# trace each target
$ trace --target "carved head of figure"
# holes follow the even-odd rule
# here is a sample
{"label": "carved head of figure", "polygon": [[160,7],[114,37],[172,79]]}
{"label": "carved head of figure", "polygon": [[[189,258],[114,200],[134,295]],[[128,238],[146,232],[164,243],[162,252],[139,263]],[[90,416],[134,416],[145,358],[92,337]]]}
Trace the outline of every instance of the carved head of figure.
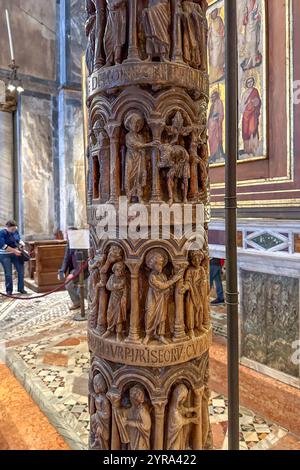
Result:
{"label": "carved head of figure", "polygon": [[118,262],[116,263],[115,263],[112,269],[112,270],[116,277],[123,277],[125,274],[125,264],[122,262]]}
{"label": "carved head of figure", "polygon": [[162,272],[168,261],[168,259],[167,255],[163,250],[159,249],[154,249],[149,252],[146,257],[146,264],[149,268],[150,269],[158,273],[162,273]]}
{"label": "carved head of figure", "polygon": [[130,132],[133,132],[138,133],[143,129],[144,125],[144,119],[142,115],[140,113],[136,112],[130,112],[126,117],[124,121],[125,128]]}
{"label": "carved head of figure", "polygon": [[108,259],[111,263],[115,263],[119,262],[123,260],[123,253],[122,249],[118,246],[116,245],[112,245],[110,248],[108,255]]}
{"label": "carved head of figure", "polygon": [[130,400],[133,406],[138,406],[144,403],[145,399],[145,393],[143,387],[139,385],[136,385],[130,389]]}
{"label": "carved head of figure", "polygon": [[191,251],[190,258],[192,265],[197,268],[200,268],[205,258],[205,253],[202,251],[204,250],[199,250],[195,251]]}
{"label": "carved head of figure", "polygon": [[178,384],[180,385],[177,385],[173,392],[172,399],[172,405],[177,408],[179,408],[184,405],[188,397],[189,392],[187,387],[183,384]]}
{"label": "carved head of figure", "polygon": [[102,375],[100,374],[98,374],[94,377],[93,382],[93,387],[96,395],[101,395],[106,393],[107,392],[107,388],[106,383]]}

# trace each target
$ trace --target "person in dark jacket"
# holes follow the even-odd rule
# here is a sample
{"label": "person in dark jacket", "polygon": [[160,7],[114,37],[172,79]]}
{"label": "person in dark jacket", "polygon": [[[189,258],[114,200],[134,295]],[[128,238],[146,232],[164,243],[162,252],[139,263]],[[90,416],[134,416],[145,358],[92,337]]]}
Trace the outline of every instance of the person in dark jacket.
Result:
{"label": "person in dark jacket", "polygon": [[[68,243],[65,253],[63,262],[61,267],[58,273],[58,278],[67,282],[66,289],[68,292],[73,305],[70,306],[70,310],[76,310],[80,308],[80,289],[79,280],[80,264],[78,261],[78,250],[71,249]],[[84,273],[85,281],[85,293],[87,290],[87,285],[88,269],[86,268]],[[71,228],[68,230],[76,230],[76,228]]]}
{"label": "person in dark jacket", "polygon": [[11,296],[13,292],[13,275],[12,270],[14,265],[18,275],[18,292],[21,294],[27,294],[24,288],[24,262],[22,258],[22,250],[25,245],[21,239],[18,231],[17,224],[14,220],[11,220],[6,223],[5,229],[0,230],[0,262],[4,270],[5,277],[6,293]]}
{"label": "person in dark jacket", "polygon": [[222,262],[223,261],[218,258],[212,258],[210,261],[210,288],[212,289],[214,282],[216,285],[217,297],[218,298],[211,302],[212,305],[224,304],[224,294],[222,282]]}

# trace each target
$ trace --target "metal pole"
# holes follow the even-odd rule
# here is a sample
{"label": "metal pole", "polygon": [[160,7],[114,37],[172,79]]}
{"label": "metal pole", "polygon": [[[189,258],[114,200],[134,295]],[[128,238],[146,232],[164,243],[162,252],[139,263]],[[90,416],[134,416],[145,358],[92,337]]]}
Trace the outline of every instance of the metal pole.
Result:
{"label": "metal pole", "polygon": [[239,450],[239,339],[238,306],[237,263],[237,242],[236,238],[237,224],[237,167],[238,145],[238,62],[237,39],[237,9],[236,0],[225,0],[226,33],[226,143],[227,147],[226,156],[226,173],[225,206],[226,228],[226,294],[228,337],[228,444],[229,450]]}

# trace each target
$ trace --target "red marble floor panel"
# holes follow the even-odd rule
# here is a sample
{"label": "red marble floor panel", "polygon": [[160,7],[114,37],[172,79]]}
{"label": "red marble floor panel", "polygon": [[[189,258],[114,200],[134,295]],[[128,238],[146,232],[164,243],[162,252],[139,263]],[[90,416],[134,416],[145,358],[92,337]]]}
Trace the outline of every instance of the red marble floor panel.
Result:
{"label": "red marble floor panel", "polygon": [[[263,416],[269,420],[278,424],[296,435],[300,435],[300,390],[280,382],[257,372],[244,366],[240,366],[240,400],[242,406],[247,407]],[[211,389],[221,394],[227,395],[227,354],[226,339],[218,336],[214,336],[213,346],[210,351],[210,369],[211,373],[210,384]]]}
{"label": "red marble floor panel", "polygon": [[0,450],[69,450],[68,446],[57,432],[51,425],[48,420],[21,385],[17,381],[5,365],[0,364]]}

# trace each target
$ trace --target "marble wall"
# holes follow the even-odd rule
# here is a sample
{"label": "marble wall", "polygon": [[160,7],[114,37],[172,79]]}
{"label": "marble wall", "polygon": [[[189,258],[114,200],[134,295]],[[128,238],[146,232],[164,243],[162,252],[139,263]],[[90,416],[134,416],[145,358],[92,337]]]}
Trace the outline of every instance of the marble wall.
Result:
{"label": "marble wall", "polygon": [[8,219],[14,218],[14,187],[13,164],[13,118],[11,113],[2,112],[0,110],[0,186],[0,226],[4,225]]}
{"label": "marble wall", "polygon": [[13,37],[16,61],[20,68],[21,73],[25,75],[42,79],[55,80],[57,71],[56,62],[56,30],[57,0],[1,0],[0,4],[1,8],[0,21],[1,40],[0,57],[0,68],[6,69],[10,61],[10,55],[4,10],[7,8],[10,14],[11,26]]}
{"label": "marble wall", "polygon": [[293,343],[299,339],[299,302],[300,294],[299,290],[300,278],[285,275],[257,272],[241,269],[240,273],[241,289],[241,356],[293,377],[300,378],[299,371],[299,364],[293,364],[292,357],[294,352]]}
{"label": "marble wall", "polygon": [[67,16],[66,29],[68,42],[67,59],[67,73],[66,77],[68,82],[81,84],[81,78],[82,56],[86,46],[85,23],[86,19],[85,2],[81,0],[66,0],[66,6]]}
{"label": "marble wall", "polygon": [[59,117],[59,157],[60,201],[61,229],[65,229],[69,226],[81,227],[86,225],[86,207],[85,184],[85,158],[83,134],[83,118],[81,94],[76,92],[62,91],[59,97],[58,115]]}
{"label": "marble wall", "polygon": [[55,224],[54,203],[54,175],[53,152],[53,131],[51,99],[48,95],[28,96],[22,94],[21,104],[19,108],[20,119],[20,129],[19,164],[21,176],[21,195],[22,203],[21,208],[22,232],[29,238],[43,238],[53,234]]}

